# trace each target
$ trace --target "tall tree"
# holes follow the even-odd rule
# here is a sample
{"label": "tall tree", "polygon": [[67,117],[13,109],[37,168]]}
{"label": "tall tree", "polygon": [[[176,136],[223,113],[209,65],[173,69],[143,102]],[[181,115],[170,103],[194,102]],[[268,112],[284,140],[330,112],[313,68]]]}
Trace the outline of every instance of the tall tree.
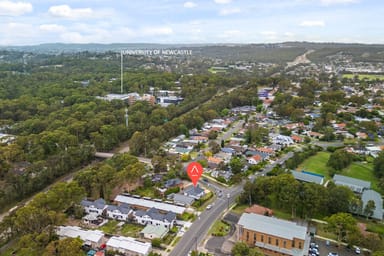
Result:
{"label": "tall tree", "polygon": [[349,242],[349,235],[352,233],[359,232],[359,231],[357,227],[357,221],[353,218],[351,214],[347,213],[336,213],[325,219],[328,222],[327,229],[337,235],[337,241],[340,242],[343,240]]}
{"label": "tall tree", "polygon": [[373,215],[374,211],[376,208],[375,202],[373,200],[369,200],[365,206],[364,209],[364,215],[365,215],[367,219]]}

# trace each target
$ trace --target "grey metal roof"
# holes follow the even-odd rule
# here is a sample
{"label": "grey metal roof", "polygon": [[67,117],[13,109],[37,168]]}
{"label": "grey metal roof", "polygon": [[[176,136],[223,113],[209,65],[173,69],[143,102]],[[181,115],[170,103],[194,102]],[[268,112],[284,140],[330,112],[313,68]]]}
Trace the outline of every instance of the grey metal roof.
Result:
{"label": "grey metal roof", "polygon": [[158,202],[151,200],[144,199],[121,195],[117,195],[114,201],[122,203],[125,203],[134,206],[141,206],[147,208],[149,208],[154,207],[163,211],[170,211],[174,212],[178,214],[182,214],[185,210],[185,207],[183,207],[166,203]]}
{"label": "grey metal roof", "polygon": [[198,196],[203,192],[205,191],[198,185],[196,187],[194,186],[190,186],[184,189],[184,194],[186,194],[192,196]]}
{"label": "grey metal roof", "polygon": [[189,205],[193,203],[195,199],[181,194],[174,194],[173,199],[174,202]]}
{"label": "grey metal roof", "polygon": [[353,191],[361,193],[363,189],[369,189],[371,186],[371,182],[366,181],[349,177],[341,175],[335,174],[333,178],[334,181],[336,185],[344,185],[350,187]]}
{"label": "grey metal roof", "polygon": [[363,206],[363,210],[370,199],[371,200],[374,201],[376,209],[375,207],[375,210],[373,212],[372,218],[383,220],[383,201],[381,196],[382,195],[377,192],[373,190],[365,190],[362,195]]}
{"label": "grey metal roof", "polygon": [[84,207],[88,207],[93,206],[98,209],[104,209],[105,205],[105,200],[101,198],[99,199],[98,199],[94,201],[93,202],[85,199],[82,200],[80,204]]}
{"label": "grey metal roof", "polygon": [[151,208],[145,212],[140,210],[135,213],[136,216],[140,216],[141,217],[146,215],[150,216],[151,219],[156,220],[162,221],[166,220],[169,222],[171,222],[176,219],[176,213],[172,212],[168,212],[165,214],[160,213],[159,209],[153,208]]}
{"label": "grey metal roof", "polygon": [[118,206],[112,205],[108,205],[107,208],[108,211],[113,211],[117,210],[121,212],[123,214],[128,214],[131,210],[131,209],[128,204],[123,204]]}
{"label": "grey metal roof", "polygon": [[295,179],[298,180],[306,182],[310,182],[318,184],[322,185],[324,178],[319,176],[313,175],[303,172],[296,171],[292,170],[291,172]]}
{"label": "grey metal roof", "polygon": [[247,229],[255,231],[266,234],[269,234],[277,237],[284,238],[291,240],[294,238],[305,240],[306,236],[307,228],[303,226],[300,226],[296,223],[271,217],[250,213],[243,213],[237,223]]}
{"label": "grey metal roof", "polygon": [[178,178],[173,178],[175,179],[171,179],[166,181],[164,186],[167,188],[179,185],[182,181]]}

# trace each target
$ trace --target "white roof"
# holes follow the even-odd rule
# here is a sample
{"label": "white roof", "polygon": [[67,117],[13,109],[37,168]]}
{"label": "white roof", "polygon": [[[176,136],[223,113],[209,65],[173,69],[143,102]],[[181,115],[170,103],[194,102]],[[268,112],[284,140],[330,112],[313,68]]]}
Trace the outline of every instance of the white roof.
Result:
{"label": "white roof", "polygon": [[277,237],[284,238],[291,240],[294,238],[305,240],[306,238],[307,228],[303,226],[300,226],[296,223],[271,217],[250,213],[243,213],[240,218],[238,224],[244,227],[244,228],[266,234],[269,234]]}
{"label": "white roof", "polygon": [[150,200],[138,198],[130,197],[129,196],[117,195],[114,201],[131,205],[137,205],[142,206],[147,208],[151,208],[153,207],[163,211],[171,211],[177,214],[183,214],[186,208],[184,207],[174,205],[165,203],[157,202]]}
{"label": "white roof", "polygon": [[100,242],[104,235],[105,234],[101,231],[97,230],[84,230],[79,227],[75,226],[59,226],[57,230],[57,234],[62,237],[78,238],[76,237],[78,237],[85,242],[88,241],[96,243]]}
{"label": "white roof", "polygon": [[373,190],[364,190],[363,195],[362,193],[363,209],[364,209],[368,202],[370,200],[374,201],[375,205],[375,209],[373,211],[372,219],[373,218],[381,220],[383,219],[383,201],[381,196],[382,195],[377,192]]}
{"label": "white roof", "polygon": [[117,250],[127,250],[143,255],[148,255],[152,248],[151,243],[138,241],[131,237],[122,237],[112,236],[108,241],[106,244],[109,247],[111,247]]}

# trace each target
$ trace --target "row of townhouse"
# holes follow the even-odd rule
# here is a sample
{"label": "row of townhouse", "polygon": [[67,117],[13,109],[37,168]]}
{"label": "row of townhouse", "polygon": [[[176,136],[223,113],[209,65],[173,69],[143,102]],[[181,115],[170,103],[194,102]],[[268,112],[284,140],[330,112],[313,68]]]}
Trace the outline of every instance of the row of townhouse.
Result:
{"label": "row of townhouse", "polygon": [[83,219],[88,220],[93,219],[88,216],[94,216],[99,217],[101,216],[120,221],[133,221],[139,224],[145,225],[149,224],[157,226],[163,226],[168,230],[174,226],[176,219],[176,213],[155,208],[156,207],[144,208],[136,208],[131,207],[126,203],[120,203],[120,205],[107,205],[104,199],[98,199],[94,201],[84,200],[81,201],[81,204],[87,214]]}

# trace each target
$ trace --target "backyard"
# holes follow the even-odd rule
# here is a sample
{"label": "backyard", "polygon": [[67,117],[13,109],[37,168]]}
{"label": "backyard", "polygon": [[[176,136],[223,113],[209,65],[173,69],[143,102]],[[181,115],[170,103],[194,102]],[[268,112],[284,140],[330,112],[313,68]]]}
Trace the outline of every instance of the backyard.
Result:
{"label": "backyard", "polygon": [[113,234],[127,236],[134,237],[138,237],[139,233],[144,227],[144,226],[136,224],[132,224],[130,223],[118,224],[122,222],[119,222],[114,220],[110,220],[110,221],[101,227],[100,229],[107,234]]}

